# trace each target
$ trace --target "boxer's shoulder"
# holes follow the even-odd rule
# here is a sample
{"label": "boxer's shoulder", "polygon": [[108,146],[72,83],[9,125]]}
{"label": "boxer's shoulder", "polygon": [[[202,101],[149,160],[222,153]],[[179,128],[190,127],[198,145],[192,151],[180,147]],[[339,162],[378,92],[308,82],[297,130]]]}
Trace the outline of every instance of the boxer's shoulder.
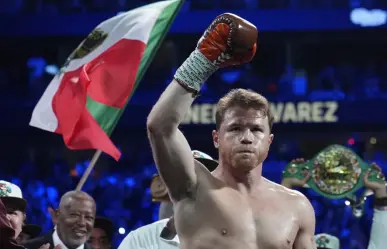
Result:
{"label": "boxer's shoulder", "polygon": [[278,191],[275,192],[278,193],[277,199],[278,197],[278,202],[287,204],[283,206],[291,207],[295,211],[300,214],[301,214],[305,211],[309,211],[310,209],[314,210],[313,209],[309,200],[305,195],[300,192],[296,190],[290,189],[282,185],[271,182],[276,188]]}
{"label": "boxer's shoulder", "polygon": [[302,194],[302,193],[296,190],[291,189],[284,186],[271,181],[264,178],[265,182],[268,186],[269,188],[273,189],[275,193],[276,193],[282,198],[298,200],[307,198]]}

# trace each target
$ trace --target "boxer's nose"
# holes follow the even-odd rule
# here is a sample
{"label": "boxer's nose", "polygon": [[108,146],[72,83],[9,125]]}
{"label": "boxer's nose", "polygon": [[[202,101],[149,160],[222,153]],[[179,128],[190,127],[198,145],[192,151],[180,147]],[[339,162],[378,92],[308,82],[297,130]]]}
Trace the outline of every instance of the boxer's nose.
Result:
{"label": "boxer's nose", "polygon": [[248,129],[246,129],[246,130],[243,134],[241,139],[241,143],[244,144],[251,144],[253,140],[253,136],[254,137],[252,132]]}

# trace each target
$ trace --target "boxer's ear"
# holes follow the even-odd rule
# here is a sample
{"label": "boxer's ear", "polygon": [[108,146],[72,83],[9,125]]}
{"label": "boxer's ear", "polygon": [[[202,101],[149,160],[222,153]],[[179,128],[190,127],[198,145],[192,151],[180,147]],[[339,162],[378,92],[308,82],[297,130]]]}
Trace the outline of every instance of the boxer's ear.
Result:
{"label": "boxer's ear", "polygon": [[215,129],[214,131],[213,129],[212,134],[214,147],[218,149],[219,146],[218,141],[218,133]]}
{"label": "boxer's ear", "polygon": [[274,134],[270,134],[269,139],[269,145],[271,145],[271,143],[272,143],[274,138]]}

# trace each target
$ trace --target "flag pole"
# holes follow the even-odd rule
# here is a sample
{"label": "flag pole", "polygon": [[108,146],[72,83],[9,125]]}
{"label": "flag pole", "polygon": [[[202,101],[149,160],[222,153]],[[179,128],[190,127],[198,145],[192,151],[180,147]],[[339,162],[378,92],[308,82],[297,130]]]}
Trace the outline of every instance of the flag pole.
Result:
{"label": "flag pole", "polygon": [[91,160],[89,165],[86,170],[79,182],[76,188],[76,191],[81,191],[81,190],[89,176],[99,158],[102,152],[101,150],[97,150],[93,156]]}

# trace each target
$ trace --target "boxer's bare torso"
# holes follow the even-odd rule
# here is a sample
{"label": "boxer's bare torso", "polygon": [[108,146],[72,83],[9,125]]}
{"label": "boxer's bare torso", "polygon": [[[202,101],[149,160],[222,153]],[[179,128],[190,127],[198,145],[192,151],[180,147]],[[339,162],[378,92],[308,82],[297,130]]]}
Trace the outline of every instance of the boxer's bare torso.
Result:
{"label": "boxer's bare torso", "polygon": [[229,187],[224,181],[221,173],[215,172],[211,175],[205,168],[196,163],[195,167],[199,179],[197,189],[194,197],[181,200],[175,203],[175,223],[181,242],[181,249],[279,249],[292,248],[299,232],[302,219],[299,208],[305,197],[297,192],[271,182],[263,178],[257,191],[249,191],[242,185],[236,188]]}
{"label": "boxer's bare torso", "polygon": [[[177,122],[183,115],[183,110],[192,103],[188,93],[178,85],[173,82],[163,94],[149,116],[147,127],[154,157],[159,171],[168,189],[169,194],[175,206],[176,229],[180,239],[182,249],[280,249],[284,248],[303,249],[315,249],[314,230],[315,223],[314,212],[309,202],[303,195],[266,180],[261,175],[263,162],[266,157],[273,136],[270,132],[268,120],[260,111],[254,108],[237,106],[229,108],[225,113],[219,129],[213,132],[213,139],[215,147],[219,149],[219,165],[215,171],[211,173],[201,164],[193,158],[190,146],[181,131],[177,129]],[[171,114],[180,116],[175,119]]]}

